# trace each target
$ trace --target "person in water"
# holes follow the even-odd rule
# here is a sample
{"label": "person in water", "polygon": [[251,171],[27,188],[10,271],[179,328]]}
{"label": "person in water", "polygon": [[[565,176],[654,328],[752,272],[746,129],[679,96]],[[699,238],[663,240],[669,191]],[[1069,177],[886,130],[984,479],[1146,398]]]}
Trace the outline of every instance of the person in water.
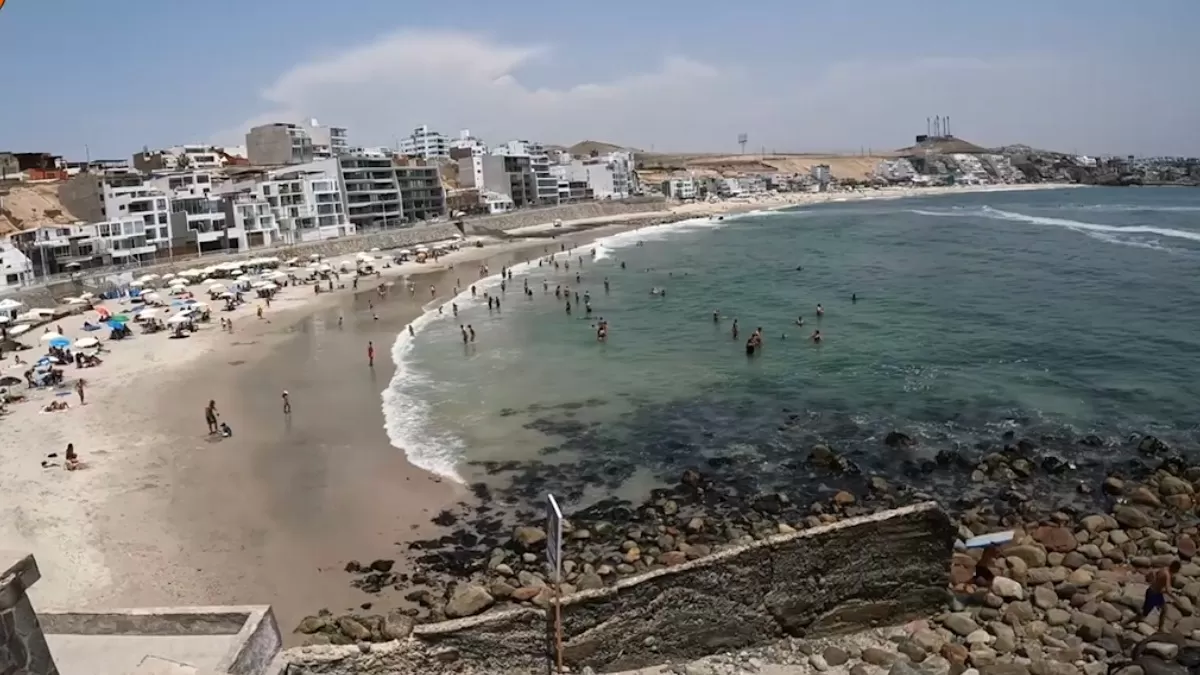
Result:
{"label": "person in water", "polygon": [[719,323],[720,319],[719,311],[718,310],[714,310],[712,316],[714,324],[715,323]]}
{"label": "person in water", "polygon": [[747,340],[745,349],[747,356],[753,356],[758,346],[754,334]]}
{"label": "person in water", "polygon": [[815,330],[811,337],[812,341],[815,343],[820,343],[822,339],[820,330]]}
{"label": "person in water", "polygon": [[737,340],[739,331],[738,320],[739,319],[735,318],[732,323],[732,338]]}
{"label": "person in water", "polygon": [[856,293],[852,293],[852,303],[856,303],[857,301],[857,297]]}
{"label": "person in water", "polygon": [[819,318],[823,316],[824,312],[823,306],[822,305],[818,303],[816,309],[816,313]]}
{"label": "person in water", "polygon": [[795,322],[797,326],[802,326],[804,325],[804,321],[802,316],[798,316],[797,320]]}

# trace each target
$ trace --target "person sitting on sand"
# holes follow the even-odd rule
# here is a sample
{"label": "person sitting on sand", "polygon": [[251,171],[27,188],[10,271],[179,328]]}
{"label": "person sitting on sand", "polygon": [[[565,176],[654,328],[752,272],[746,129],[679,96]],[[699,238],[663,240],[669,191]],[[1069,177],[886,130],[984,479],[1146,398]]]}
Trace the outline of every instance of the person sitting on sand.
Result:
{"label": "person sitting on sand", "polygon": [[220,422],[220,435],[224,438],[228,438],[232,436],[232,431],[229,425],[224,422]]}
{"label": "person sitting on sand", "polygon": [[65,458],[63,466],[65,470],[70,471],[80,470],[86,468],[86,464],[80,461],[74,448],[73,443],[69,443],[65,452]]}
{"label": "person sitting on sand", "polygon": [[58,401],[56,400],[51,402],[42,409],[43,412],[55,412],[69,409],[69,404],[64,401]]}

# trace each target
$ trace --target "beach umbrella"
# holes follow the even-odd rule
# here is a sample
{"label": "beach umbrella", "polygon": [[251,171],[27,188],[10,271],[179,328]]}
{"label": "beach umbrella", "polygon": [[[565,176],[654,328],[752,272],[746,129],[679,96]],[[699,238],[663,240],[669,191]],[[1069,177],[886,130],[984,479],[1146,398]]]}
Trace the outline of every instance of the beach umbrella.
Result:
{"label": "beach umbrella", "polygon": [[100,343],[96,338],[90,337],[85,337],[78,340],[74,343],[74,347],[78,349],[85,349],[98,347]]}
{"label": "beach umbrella", "polygon": [[129,283],[130,287],[134,288],[138,288],[144,285],[145,282],[138,280],[134,280]]}
{"label": "beach umbrella", "polygon": [[15,326],[7,331],[10,337],[18,336],[27,332],[32,328],[30,325],[19,325]]}
{"label": "beach umbrella", "polygon": [[22,302],[8,298],[0,300],[0,311],[9,311],[17,309],[23,306]]}
{"label": "beach umbrella", "polygon": [[12,376],[4,376],[0,378],[0,387],[5,387],[18,385],[22,383],[22,379]]}
{"label": "beach umbrella", "polygon": [[69,347],[71,343],[69,339],[60,336],[54,339],[49,340],[49,345],[53,347],[60,348],[64,348]]}
{"label": "beach umbrella", "polygon": [[59,333],[51,331],[44,334],[40,337],[40,342],[46,343],[50,343],[56,340],[62,340],[67,339]]}
{"label": "beach umbrella", "polygon": [[116,330],[124,329],[125,325],[124,321],[111,320],[105,323],[110,328]]}
{"label": "beach umbrella", "polygon": [[174,315],[166,320],[167,325],[175,325],[187,323],[191,321],[190,313],[185,312]]}
{"label": "beach umbrella", "polygon": [[100,306],[95,308],[101,320],[105,320],[112,315],[111,310],[104,306]]}
{"label": "beach umbrella", "polygon": [[11,322],[11,318],[7,316],[4,315],[0,315],[0,325],[7,324]]}
{"label": "beach umbrella", "polygon": [[130,320],[128,316],[123,314],[118,314],[110,317],[109,321],[119,323],[126,323]]}
{"label": "beach umbrella", "polygon": [[177,276],[173,273],[166,273],[161,276],[161,279],[165,280],[169,280],[174,278]]}
{"label": "beach umbrella", "polygon": [[143,320],[155,318],[158,313],[158,308],[147,308],[149,309],[144,309],[137,313],[137,317],[143,319]]}
{"label": "beach umbrella", "polygon": [[170,281],[169,285],[172,287],[179,287],[186,286],[190,283],[186,278],[180,277],[174,279]]}

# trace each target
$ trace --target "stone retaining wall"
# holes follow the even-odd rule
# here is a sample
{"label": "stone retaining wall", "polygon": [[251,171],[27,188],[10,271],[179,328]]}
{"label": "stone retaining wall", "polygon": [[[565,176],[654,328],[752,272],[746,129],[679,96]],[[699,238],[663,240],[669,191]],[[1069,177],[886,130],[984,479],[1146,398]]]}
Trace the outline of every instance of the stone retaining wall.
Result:
{"label": "stone retaining wall", "polygon": [[[130,283],[137,276],[150,273],[159,274],[270,255],[282,258],[299,257],[304,258],[315,253],[332,257],[378,248],[385,250],[402,248],[449,239],[461,231],[455,223],[440,223],[299,244],[293,246],[270,249],[261,248],[234,254],[214,254],[123,270],[99,270],[82,273],[77,279],[66,279],[50,284],[26,288],[3,295],[22,301],[29,307],[52,307],[62,298]],[[521,210],[506,214],[463,220],[463,226],[468,234],[510,230],[553,222],[557,220],[567,221],[661,211],[667,207],[665,201],[659,198],[638,198],[627,200],[595,202],[536,209]]]}
{"label": "stone retaining wall", "polygon": [[[576,671],[587,666],[604,673],[770,643],[785,635],[817,637],[894,624],[940,611],[946,603],[954,534],[949,518],[935,503],[926,503],[839,522],[732,548],[701,559],[622,580],[610,588],[576,593],[563,600],[562,614],[566,664]],[[547,613],[539,609],[522,608],[416,627],[407,641],[371,645],[365,654],[359,647],[305,647],[284,652],[288,675],[416,672],[545,673]]]}

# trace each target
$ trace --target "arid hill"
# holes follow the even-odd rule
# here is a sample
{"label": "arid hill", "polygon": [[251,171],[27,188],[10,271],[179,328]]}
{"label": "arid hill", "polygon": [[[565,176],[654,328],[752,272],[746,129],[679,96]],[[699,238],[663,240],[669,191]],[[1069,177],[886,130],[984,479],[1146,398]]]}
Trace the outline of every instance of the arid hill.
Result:
{"label": "arid hill", "polygon": [[0,236],[46,225],[58,224],[62,225],[74,223],[82,220],[63,206],[57,194],[62,181],[40,183],[13,183],[8,185],[0,184]]}
{"label": "arid hill", "polygon": [[665,180],[672,174],[686,172],[705,177],[723,176],[728,177],[753,174],[807,174],[814,165],[828,164],[834,177],[841,178],[867,178],[880,161],[893,155],[774,154],[719,155],[715,154],[672,154],[636,153],[635,158],[640,181],[653,183]]}

